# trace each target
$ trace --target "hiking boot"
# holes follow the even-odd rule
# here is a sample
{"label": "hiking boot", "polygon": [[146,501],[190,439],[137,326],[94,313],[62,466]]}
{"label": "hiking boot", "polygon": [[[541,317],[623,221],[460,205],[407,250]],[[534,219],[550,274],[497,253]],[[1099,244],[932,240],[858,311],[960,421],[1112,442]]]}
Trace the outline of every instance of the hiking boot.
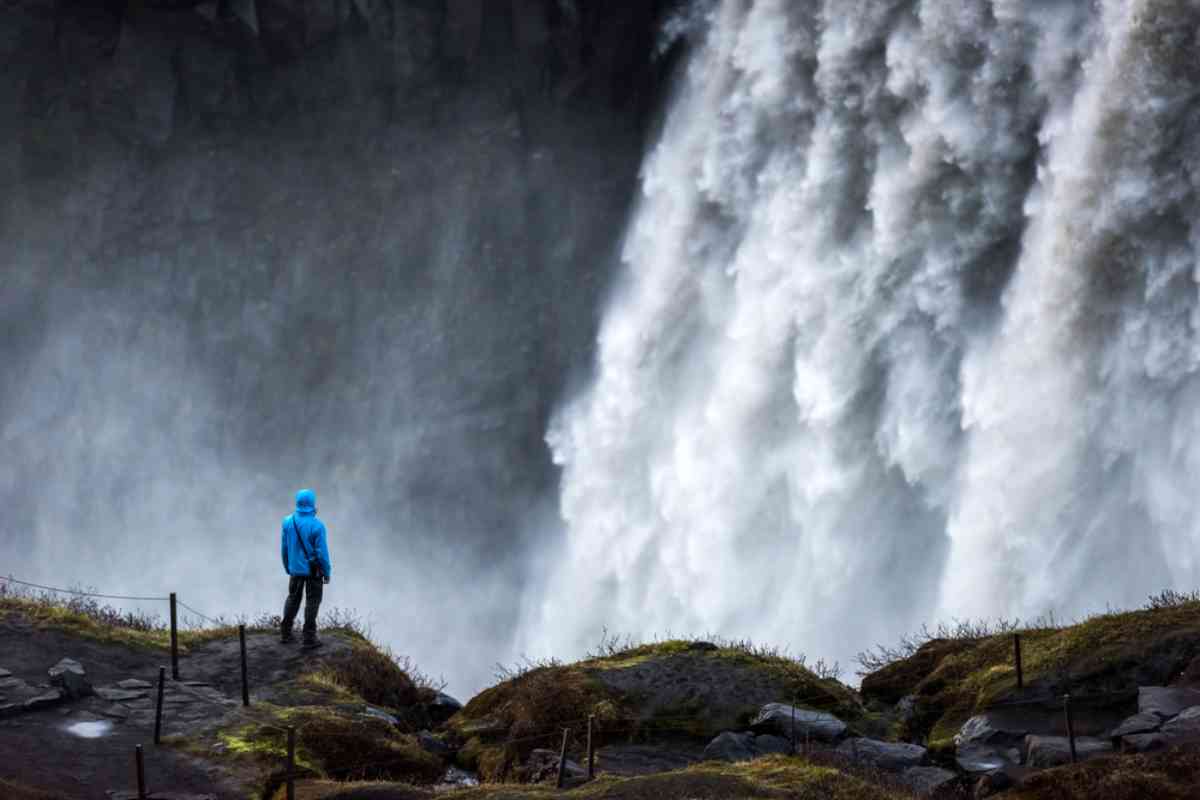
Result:
{"label": "hiking boot", "polygon": [[303,650],[314,650],[323,646],[323,642],[318,639],[314,639],[310,640],[305,640],[301,646]]}

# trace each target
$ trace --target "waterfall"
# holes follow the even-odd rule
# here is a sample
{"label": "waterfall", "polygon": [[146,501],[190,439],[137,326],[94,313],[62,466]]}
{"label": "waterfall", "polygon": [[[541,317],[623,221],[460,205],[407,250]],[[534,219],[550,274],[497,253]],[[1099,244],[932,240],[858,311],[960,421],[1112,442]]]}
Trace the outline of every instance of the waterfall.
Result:
{"label": "waterfall", "polygon": [[565,540],[525,628],[531,650],[560,653],[594,643],[602,627],[643,636],[711,632],[787,644],[795,651],[842,659],[929,621],[956,617],[1066,615],[1141,602],[1152,591],[1200,584],[1200,353],[1198,289],[1200,149],[1200,3],[1188,0],[723,0],[707,9],[658,141],[643,167],[641,199],[623,245],[624,275],[605,308],[591,384],[561,407],[547,437],[560,468]]}

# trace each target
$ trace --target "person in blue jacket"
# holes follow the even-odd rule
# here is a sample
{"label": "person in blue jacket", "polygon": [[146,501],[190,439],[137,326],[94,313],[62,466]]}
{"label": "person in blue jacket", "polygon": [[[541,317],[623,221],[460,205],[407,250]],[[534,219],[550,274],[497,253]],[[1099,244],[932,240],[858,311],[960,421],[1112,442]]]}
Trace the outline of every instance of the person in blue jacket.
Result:
{"label": "person in blue jacket", "polygon": [[297,493],[295,512],[283,519],[281,551],[283,566],[289,577],[289,586],[281,626],[281,641],[286,644],[294,641],[293,625],[299,609],[302,596],[306,598],[303,631],[303,647],[309,649],[322,646],[317,637],[317,617],[323,594],[323,586],[329,583],[332,571],[325,524],[316,516],[316,495],[312,489],[304,489]]}

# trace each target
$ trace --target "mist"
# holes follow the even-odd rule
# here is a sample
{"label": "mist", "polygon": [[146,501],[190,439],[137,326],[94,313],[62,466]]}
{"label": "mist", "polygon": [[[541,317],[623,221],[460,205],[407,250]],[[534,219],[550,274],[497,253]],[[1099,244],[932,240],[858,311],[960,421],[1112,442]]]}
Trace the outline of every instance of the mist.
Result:
{"label": "mist", "polygon": [[617,10],[539,3],[398,2],[149,4],[21,2],[3,20],[0,245],[3,352],[0,402],[1,573],[36,582],[142,596],[178,592],[183,602],[210,617],[281,613],[286,585],[279,558],[280,523],[299,488],[314,487],[329,532],[335,572],[324,603],[360,615],[380,640],[465,697],[491,681],[494,663],[512,660],[529,555],[557,535],[557,478],[543,437],[553,407],[574,373],[587,371],[603,293],[610,282],[664,63],[655,57],[657,5]]}

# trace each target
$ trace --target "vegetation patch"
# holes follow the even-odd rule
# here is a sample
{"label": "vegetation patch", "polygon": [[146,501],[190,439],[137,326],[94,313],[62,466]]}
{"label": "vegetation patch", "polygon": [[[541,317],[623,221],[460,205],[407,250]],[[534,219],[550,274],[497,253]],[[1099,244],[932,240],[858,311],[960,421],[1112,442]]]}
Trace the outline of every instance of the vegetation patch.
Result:
{"label": "vegetation patch", "polygon": [[1019,788],[1004,795],[1013,800],[1091,800],[1096,797],[1105,800],[1187,800],[1195,797],[1200,781],[1200,750],[1173,750],[1154,754],[1118,756],[1088,761],[1077,765],[1061,767],[1037,773],[1027,778]]}
{"label": "vegetation patch", "polygon": [[863,677],[862,691],[865,698],[891,704],[907,693],[916,697],[915,714],[903,734],[915,740],[927,739],[932,748],[948,747],[964,720],[996,703],[1022,696],[1016,686],[1013,634],[1020,633],[1025,689],[1051,698],[1068,691],[1085,699],[1088,695],[1118,698],[1124,693],[1131,696],[1139,685],[1164,685],[1200,654],[1200,597],[1167,593],[1155,597],[1141,610],[1101,614],[1073,626],[1043,625],[1025,628],[1003,622],[1001,632],[987,631],[985,635],[970,635],[979,628],[962,628],[963,635],[935,638],[916,644],[909,642],[905,654],[895,660],[869,661],[876,669]]}

